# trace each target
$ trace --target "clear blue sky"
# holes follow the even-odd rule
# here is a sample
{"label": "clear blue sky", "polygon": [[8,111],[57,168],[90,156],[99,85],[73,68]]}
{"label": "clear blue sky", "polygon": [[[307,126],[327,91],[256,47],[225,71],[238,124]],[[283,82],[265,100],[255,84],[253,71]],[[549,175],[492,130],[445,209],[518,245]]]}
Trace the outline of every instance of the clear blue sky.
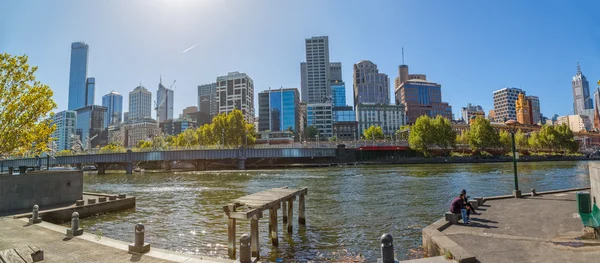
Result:
{"label": "clear blue sky", "polygon": [[110,1],[1,1],[0,6],[0,51],[17,55],[28,54],[31,64],[39,66],[37,78],[52,87],[59,111],[67,108],[70,49],[70,42],[85,41],[90,45],[88,74],[96,78],[96,104],[100,104],[102,95],[114,89],[124,95],[126,102],[128,93],[140,83],[152,91],[155,98],[160,73],[167,86],[176,79],[175,102],[175,116],[187,106],[196,105],[197,85],[215,81],[216,76],[233,71],[246,72],[255,81],[255,94],[270,87],[300,87],[299,63],[305,60],[304,38],[328,34],[330,43],[330,61],[342,61],[344,81],[347,85],[347,101],[352,102],[352,65],[361,60],[370,60],[378,65],[381,72],[388,74],[392,83],[401,60],[401,47],[405,48],[405,61],[411,72],[427,74],[428,80],[442,84],[443,100],[449,102],[456,116],[468,102],[482,105],[486,112],[493,107],[492,92],[506,86],[522,87],[529,95],[539,95],[544,116],[569,114],[572,110],[571,78],[575,73],[578,60],[593,90],[600,75],[600,22],[598,1],[529,1],[351,1],[343,0],[279,1],[178,0]]}

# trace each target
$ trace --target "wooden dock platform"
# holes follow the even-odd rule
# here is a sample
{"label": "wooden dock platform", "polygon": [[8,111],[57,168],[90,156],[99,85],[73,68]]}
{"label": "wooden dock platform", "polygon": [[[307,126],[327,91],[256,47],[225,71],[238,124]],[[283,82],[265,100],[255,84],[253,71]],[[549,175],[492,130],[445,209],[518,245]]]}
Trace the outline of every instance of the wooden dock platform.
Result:
{"label": "wooden dock platform", "polygon": [[300,226],[305,226],[306,222],[305,217],[305,198],[308,188],[296,189],[288,189],[286,186],[281,188],[274,188],[235,199],[229,204],[223,207],[224,211],[228,217],[228,250],[230,259],[235,259],[236,255],[236,219],[246,220],[250,220],[251,238],[251,244],[252,256],[259,258],[260,253],[259,244],[259,234],[258,221],[262,216],[264,210],[269,210],[269,235],[273,246],[278,246],[277,211],[279,208],[283,208],[283,223],[287,225],[287,232],[292,234],[293,230],[292,220],[294,199],[299,196],[298,211],[298,220]]}

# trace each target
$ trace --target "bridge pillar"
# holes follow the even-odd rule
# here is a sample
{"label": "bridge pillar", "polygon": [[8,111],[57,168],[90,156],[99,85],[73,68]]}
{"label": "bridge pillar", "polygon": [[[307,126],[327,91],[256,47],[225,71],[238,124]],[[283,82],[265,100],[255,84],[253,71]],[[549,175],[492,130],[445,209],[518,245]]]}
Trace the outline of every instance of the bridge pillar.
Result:
{"label": "bridge pillar", "polygon": [[245,164],[246,158],[240,157],[242,158],[237,158],[236,161],[236,166],[238,170],[245,170]]}
{"label": "bridge pillar", "polygon": [[97,174],[100,175],[105,175],[105,172],[106,168],[108,165],[104,163],[98,163],[96,164],[97,168]]}
{"label": "bridge pillar", "polygon": [[125,166],[126,174],[132,174],[133,172],[133,162],[127,162]]}
{"label": "bridge pillar", "polygon": [[172,168],[172,162],[170,161],[162,161],[161,164],[161,169],[166,170],[171,170]]}

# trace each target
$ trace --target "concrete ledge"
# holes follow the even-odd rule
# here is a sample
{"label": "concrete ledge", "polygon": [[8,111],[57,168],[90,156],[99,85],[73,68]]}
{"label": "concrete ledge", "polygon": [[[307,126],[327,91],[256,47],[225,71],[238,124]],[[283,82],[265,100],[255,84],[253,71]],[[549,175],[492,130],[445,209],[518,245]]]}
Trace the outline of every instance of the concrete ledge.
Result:
{"label": "concrete ledge", "polygon": [[129,252],[141,254],[149,252],[151,248],[149,243],[145,243],[141,246],[137,246],[133,243],[128,246],[128,250]]}
{"label": "concrete ledge", "polygon": [[[44,218],[45,221],[58,223],[72,220],[71,219],[72,212],[78,212],[81,218],[83,218],[98,214],[114,211],[122,210],[131,208],[135,208],[136,201],[134,197],[126,197],[128,198],[92,204],[87,204],[79,206],[72,206],[40,211],[39,216]],[[22,214],[16,215],[12,218],[23,218],[30,217],[31,213]]]}
{"label": "concrete ledge", "polygon": [[423,247],[428,251],[430,257],[443,256],[448,252],[452,255],[455,260],[462,263],[477,262],[477,261],[474,255],[453,241],[441,232],[452,224],[444,221],[446,219],[440,219],[422,230]]}
{"label": "concrete ledge", "polygon": [[[577,191],[590,190],[590,187],[585,187],[581,188],[574,188],[555,190],[539,192],[536,192],[536,196],[547,194],[551,194],[568,192]],[[484,197],[483,200],[484,204],[486,200],[494,200],[509,199],[514,198],[514,195],[500,195],[502,196],[498,196]],[[530,192],[528,193],[524,193],[520,196],[524,197],[526,196],[531,198],[532,194],[531,192]]]}
{"label": "concrete ledge", "polygon": [[66,235],[69,237],[79,236],[83,234],[83,229],[81,228],[74,230],[69,228],[69,229],[66,230]]}

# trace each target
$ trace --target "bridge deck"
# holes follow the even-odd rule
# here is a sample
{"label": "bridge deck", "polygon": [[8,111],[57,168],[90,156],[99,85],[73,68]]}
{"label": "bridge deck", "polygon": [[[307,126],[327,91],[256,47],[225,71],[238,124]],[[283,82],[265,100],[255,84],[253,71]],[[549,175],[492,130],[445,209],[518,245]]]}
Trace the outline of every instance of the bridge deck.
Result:
{"label": "bridge deck", "polygon": [[224,212],[228,215],[228,245],[230,258],[235,258],[236,228],[236,219],[250,220],[251,225],[250,230],[252,253],[253,257],[260,257],[258,239],[258,221],[262,216],[264,210],[269,210],[269,235],[274,246],[278,246],[277,219],[277,210],[281,207],[283,210],[283,225],[287,224],[287,232],[292,234],[293,204],[297,196],[299,196],[298,209],[298,217],[299,225],[305,226],[305,198],[308,188],[294,189],[284,188],[274,188],[235,199],[229,204],[223,207]]}

